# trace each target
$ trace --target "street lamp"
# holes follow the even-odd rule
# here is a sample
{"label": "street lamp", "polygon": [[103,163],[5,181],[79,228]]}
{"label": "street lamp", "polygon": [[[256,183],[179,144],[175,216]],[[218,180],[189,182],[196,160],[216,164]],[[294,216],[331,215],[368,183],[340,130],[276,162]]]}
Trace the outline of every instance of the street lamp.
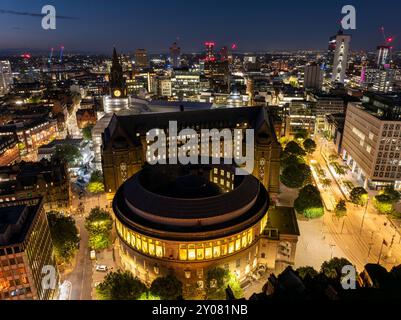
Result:
{"label": "street lamp", "polygon": [[367,208],[370,200],[369,196],[367,196],[367,199],[364,212],[362,219],[360,230],[360,234],[361,234],[363,225],[364,223],[365,216],[367,212]]}

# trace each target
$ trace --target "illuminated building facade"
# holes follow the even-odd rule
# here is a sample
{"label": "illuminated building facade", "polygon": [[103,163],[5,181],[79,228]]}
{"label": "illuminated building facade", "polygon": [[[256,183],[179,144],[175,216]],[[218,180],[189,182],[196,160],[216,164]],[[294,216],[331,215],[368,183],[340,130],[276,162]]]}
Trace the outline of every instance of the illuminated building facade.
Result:
{"label": "illuminated building facade", "polygon": [[22,162],[13,166],[6,166],[0,167],[0,204],[14,201],[18,201],[22,199],[30,199],[43,196],[44,200],[43,204],[45,210],[49,210],[66,211],[70,210],[71,201],[69,176],[67,166],[63,161],[54,158],[50,161],[43,159],[38,162]]}
{"label": "illuminated building facade", "polygon": [[135,63],[135,67],[140,68],[145,68],[149,67],[149,64],[147,50],[145,49],[136,49],[134,55]]}
{"label": "illuminated building facade", "polygon": [[16,137],[17,136],[2,136],[4,137],[0,137],[0,166],[4,166],[11,165],[21,160],[20,153],[18,146],[18,141]]}
{"label": "illuminated building facade", "polygon": [[[293,264],[299,231],[293,209],[288,216],[282,212],[273,212],[269,218],[269,195],[261,183],[253,175],[243,176],[235,176],[235,167],[228,165],[157,165],[146,167],[129,179],[120,187],[113,200],[113,209],[116,219],[116,227],[120,243],[120,250],[123,266],[146,283],[150,283],[156,278],[173,272],[183,284],[184,296],[189,297],[203,291],[208,270],[215,267],[225,268],[234,274],[241,280],[261,264],[275,268],[277,261]],[[285,219],[288,229],[284,230],[282,224]]]}
{"label": "illuminated building facade", "polygon": [[[5,203],[0,203],[0,300],[50,300],[56,298],[59,280],[59,276],[53,251],[53,246],[48,223],[41,199],[37,199],[24,200]],[[44,275],[41,270],[45,266],[53,266],[56,288],[44,288],[42,280]]]}
{"label": "illuminated building facade", "polygon": [[13,83],[13,78],[11,69],[11,65],[9,61],[5,60],[6,61],[0,61],[0,94],[5,94],[9,92],[10,87]]}
{"label": "illuminated building facade", "polygon": [[[391,186],[399,190],[401,189],[401,152],[400,148],[401,142],[401,118],[400,105],[391,107],[391,110],[381,110],[375,107],[374,100],[372,104],[367,103],[362,105],[353,103],[348,104],[342,146],[342,155],[364,187],[377,190],[383,189],[384,187]],[[375,102],[384,105],[385,100],[378,97]],[[398,110],[398,114],[393,114],[394,110]]]}
{"label": "illuminated building facade", "polygon": [[350,46],[351,36],[344,34],[341,29],[336,36],[336,42],[334,56],[333,65],[332,82],[344,83],[347,66]]}
{"label": "illuminated building facade", "polygon": [[[157,128],[167,132],[170,120],[177,121],[178,134],[183,128],[193,128],[198,134],[198,141],[201,141],[201,129],[241,129],[245,138],[245,129],[254,129],[254,166],[253,175],[260,180],[270,193],[279,193],[279,176],[281,147],[277,139],[271,117],[267,110],[262,107],[239,107],[231,108],[162,113],[154,113],[120,116],[113,116],[102,137],[102,166],[106,191],[112,196],[124,181],[140,170],[143,165],[152,158],[149,151],[149,146],[146,140],[146,135],[149,130]],[[206,145],[199,146],[199,153],[206,149],[207,155],[211,154],[215,157],[226,157],[223,143],[218,153],[212,151],[211,137]],[[168,159],[175,155],[165,154],[159,154],[159,159]],[[239,154],[239,146],[235,145],[232,149]],[[169,137],[184,141],[186,137]],[[241,150],[245,150],[244,142]]]}
{"label": "illuminated building facade", "polygon": [[170,48],[170,59],[171,65],[173,68],[177,68],[180,67],[180,61],[181,49],[178,45],[177,42],[174,42]]}
{"label": "illuminated building facade", "polygon": [[39,147],[48,143],[52,141],[57,137],[58,133],[57,120],[52,119],[40,118],[31,118],[33,119],[22,120],[19,122],[11,124],[0,126],[0,137],[5,136],[17,136],[21,152],[21,156],[31,152],[36,152]]}

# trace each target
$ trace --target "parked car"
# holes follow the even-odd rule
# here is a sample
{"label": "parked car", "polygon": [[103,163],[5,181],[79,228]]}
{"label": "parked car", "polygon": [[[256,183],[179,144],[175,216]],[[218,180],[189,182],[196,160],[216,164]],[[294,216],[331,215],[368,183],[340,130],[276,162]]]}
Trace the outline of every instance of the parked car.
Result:
{"label": "parked car", "polygon": [[96,265],[96,271],[103,272],[107,272],[108,269],[106,265]]}

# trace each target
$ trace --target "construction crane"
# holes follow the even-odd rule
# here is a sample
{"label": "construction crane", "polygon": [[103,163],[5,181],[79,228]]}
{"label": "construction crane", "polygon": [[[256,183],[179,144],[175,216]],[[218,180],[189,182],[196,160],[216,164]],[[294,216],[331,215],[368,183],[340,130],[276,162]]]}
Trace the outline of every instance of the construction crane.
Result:
{"label": "construction crane", "polygon": [[[385,32],[385,28],[382,25],[381,30],[381,31],[384,41],[384,45],[386,46],[390,46],[394,39],[394,37],[393,36],[387,37]],[[392,50],[392,47],[391,48]]]}

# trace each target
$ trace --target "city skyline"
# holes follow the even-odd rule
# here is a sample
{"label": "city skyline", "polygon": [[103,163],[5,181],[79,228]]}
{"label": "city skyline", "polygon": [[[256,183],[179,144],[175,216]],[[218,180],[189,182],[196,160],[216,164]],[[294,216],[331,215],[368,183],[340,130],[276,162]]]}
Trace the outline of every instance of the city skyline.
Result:
{"label": "city skyline", "polygon": [[[203,51],[202,44],[206,41],[215,41],[217,47],[237,45],[237,52],[256,51],[299,50],[326,50],[329,36],[335,34],[340,27],[341,9],[346,3],[339,1],[331,3],[316,4],[311,1],[299,3],[294,1],[279,4],[262,2],[255,4],[247,10],[239,10],[235,2],[222,1],[216,4],[207,0],[200,3],[187,3],[179,0],[167,7],[163,1],[154,0],[148,3],[130,3],[125,1],[113,2],[99,1],[96,5],[74,1],[53,1],[58,17],[56,30],[42,30],[40,11],[44,4],[39,1],[22,1],[18,3],[6,0],[0,4],[0,50],[11,49],[45,50],[65,46],[67,52],[84,52],[110,54],[110,47],[115,46],[122,52],[131,52],[138,48],[145,48],[151,53],[165,53],[174,41],[178,41],[183,52],[187,53]],[[384,1],[380,7],[358,1],[352,1],[356,9],[357,30],[346,30],[352,37],[351,49],[371,51],[383,41],[379,27],[384,26],[390,35],[397,37],[401,32],[395,14],[401,6],[391,1]],[[394,48],[395,52],[400,48],[396,39]]]}

